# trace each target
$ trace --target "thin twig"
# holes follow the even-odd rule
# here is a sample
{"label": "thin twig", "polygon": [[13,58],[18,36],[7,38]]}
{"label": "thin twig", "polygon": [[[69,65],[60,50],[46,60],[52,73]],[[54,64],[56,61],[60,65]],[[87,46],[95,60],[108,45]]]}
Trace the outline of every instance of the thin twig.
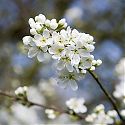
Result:
{"label": "thin twig", "polygon": [[115,101],[105,88],[104,88],[102,84],[99,80],[96,74],[93,72],[89,70],[88,71],[98,84],[102,90],[109,100],[114,108],[117,112],[119,117],[124,124],[125,122],[125,118],[124,120],[120,113],[117,107],[117,105]]}
{"label": "thin twig", "polygon": [[[28,104],[30,104],[30,106],[36,106],[40,107],[44,109],[51,109],[61,114],[64,113],[65,114],[77,116],[78,118],[82,120],[82,119],[86,118],[83,116],[75,113],[71,114],[72,113],[68,110],[60,110],[56,108],[52,107],[50,107],[37,103],[27,100]],[[11,94],[4,92],[0,90],[0,95],[8,97],[14,100],[20,100],[21,102],[22,98],[17,97]]]}

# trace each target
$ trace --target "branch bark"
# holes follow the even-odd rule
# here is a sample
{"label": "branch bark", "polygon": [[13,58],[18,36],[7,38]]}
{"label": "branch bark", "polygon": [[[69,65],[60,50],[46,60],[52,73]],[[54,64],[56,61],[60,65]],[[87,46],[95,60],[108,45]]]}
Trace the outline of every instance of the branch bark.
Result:
{"label": "branch bark", "polygon": [[88,71],[95,80],[102,90],[108,99],[111,103],[113,107],[116,111],[117,112],[119,117],[123,123],[124,124],[125,124],[125,120],[121,115],[118,109],[117,105],[115,101],[105,88],[104,88],[102,84],[98,78],[98,76],[93,72],[89,70]]}

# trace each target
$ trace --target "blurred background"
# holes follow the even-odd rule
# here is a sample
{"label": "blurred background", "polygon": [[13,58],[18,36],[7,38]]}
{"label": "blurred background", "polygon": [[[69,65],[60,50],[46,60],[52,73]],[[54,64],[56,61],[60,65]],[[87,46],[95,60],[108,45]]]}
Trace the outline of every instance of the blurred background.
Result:
{"label": "blurred background", "polygon": [[[110,109],[112,108],[110,104],[99,87],[93,79],[89,74],[81,81],[78,83],[79,87],[79,90],[74,92],[70,88],[62,89],[57,85],[55,79],[54,81],[55,74],[51,59],[48,59],[45,63],[41,63],[36,60],[36,58],[30,59],[27,56],[27,54],[23,48],[22,39],[25,35],[29,35],[29,30],[28,19],[37,15],[41,13],[45,15],[48,19],[55,18],[58,20],[64,17],[67,21],[70,26],[77,29],[82,32],[88,33],[95,37],[96,44],[96,48],[94,52],[95,59],[101,58],[103,64],[97,68],[96,72],[99,76],[110,93],[112,94],[115,86],[119,81],[115,72],[115,67],[118,62],[125,56],[125,0],[0,0],[0,89],[4,91],[13,92],[17,87],[27,85],[25,86],[30,86],[29,93],[29,98],[34,101],[47,105],[52,106],[54,105],[61,108],[65,108],[65,101],[71,97],[84,97],[88,108],[88,113],[94,107],[98,104],[102,103],[106,106],[106,110]],[[55,120],[52,121],[47,118],[42,109],[37,108],[35,107],[28,109],[19,104],[13,102],[7,98],[0,96],[0,125],[34,125],[44,123],[77,123],[71,120],[68,116],[64,115],[61,116]]]}

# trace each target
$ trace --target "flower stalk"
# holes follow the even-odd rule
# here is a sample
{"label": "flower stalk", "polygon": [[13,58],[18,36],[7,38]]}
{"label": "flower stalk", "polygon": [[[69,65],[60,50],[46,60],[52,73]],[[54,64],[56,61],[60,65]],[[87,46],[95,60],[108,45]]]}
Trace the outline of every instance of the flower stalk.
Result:
{"label": "flower stalk", "polygon": [[121,115],[118,109],[117,105],[115,101],[105,88],[104,88],[102,84],[98,78],[98,76],[92,71],[88,70],[88,71],[95,80],[102,90],[108,99],[111,103],[113,107],[117,112],[119,117],[123,123],[124,125],[125,121],[125,120]]}

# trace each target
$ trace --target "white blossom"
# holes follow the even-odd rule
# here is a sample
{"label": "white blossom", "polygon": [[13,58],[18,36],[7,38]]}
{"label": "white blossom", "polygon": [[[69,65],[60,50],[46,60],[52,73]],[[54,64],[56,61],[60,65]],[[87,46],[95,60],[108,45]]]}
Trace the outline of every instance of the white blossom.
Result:
{"label": "white blossom", "polygon": [[84,105],[85,101],[83,98],[71,98],[70,100],[66,101],[66,104],[68,108],[72,110],[76,113],[83,113],[87,112],[87,107]]}
{"label": "white blossom", "polygon": [[43,14],[39,14],[39,15],[35,17],[35,21],[41,23],[39,24],[44,24],[46,20],[46,18]]}
{"label": "white blossom", "polygon": [[100,104],[101,105],[96,106],[93,113],[88,115],[85,119],[87,123],[88,122],[92,124],[90,125],[97,125],[95,124],[103,125],[107,125],[115,123],[114,122],[114,120],[112,116],[109,115],[111,115],[115,116],[116,115],[112,113],[114,113],[114,110],[111,114],[111,112],[107,114],[108,113],[105,113],[104,109],[105,111],[104,105]]}
{"label": "white blossom", "polygon": [[59,21],[59,25],[64,26],[62,27],[67,27],[67,24],[65,19],[64,18],[60,20]]}
{"label": "white blossom", "polygon": [[66,88],[68,84],[69,85],[70,85],[73,90],[77,90],[78,88],[77,82],[75,81],[79,80],[84,77],[84,75],[79,73],[79,74],[74,71],[72,72],[70,72],[66,69],[61,70],[58,74],[57,82],[62,88]]}
{"label": "white blossom", "polygon": [[120,82],[120,83],[115,86],[115,91],[113,93],[114,97],[121,100],[125,105],[125,81],[123,80],[121,81]]}
{"label": "white blossom", "polygon": [[110,110],[107,112],[108,116],[109,116],[113,118],[117,118],[118,116],[117,112],[114,110]]}
{"label": "white blossom", "polygon": [[52,28],[54,30],[58,27],[58,23],[57,23],[56,19],[52,19],[50,22],[50,28]]}
{"label": "white blossom", "polygon": [[56,117],[56,112],[54,110],[50,109],[46,109],[45,112],[46,113],[48,118],[51,119],[55,119]]}
{"label": "white blossom", "polygon": [[118,77],[121,77],[119,78],[124,77],[125,77],[125,57],[123,58],[122,58],[116,66],[115,70],[118,75]]}
{"label": "white blossom", "polygon": [[70,64],[71,61],[69,57],[65,55],[66,56],[64,56],[58,61],[57,68],[59,70],[63,70],[61,69],[68,68],[66,69],[70,72],[73,72],[74,69],[71,63]]}
{"label": "white blossom", "polygon": [[55,59],[60,59],[62,55],[63,49],[64,51],[64,46],[59,44],[53,44],[49,49],[49,53],[52,54],[52,58]]}
{"label": "white blossom", "polygon": [[[65,19],[64,18],[58,21],[55,19],[48,20],[43,14],[39,14],[39,15],[35,17],[35,20],[32,18],[29,19],[29,23],[30,27],[31,27],[30,32],[32,36],[26,36],[23,38],[23,42],[25,46],[28,50],[28,57],[31,58],[37,56],[38,61],[42,62],[42,61],[46,60],[46,54],[48,54],[55,60],[57,60],[57,67],[56,69],[60,71],[59,75],[58,75],[60,80],[61,77],[61,83],[63,83],[66,87],[67,83],[71,85],[73,89],[78,89],[76,81],[80,80],[79,79],[79,76],[83,76],[85,75],[87,70],[94,70],[97,66],[101,65],[102,61],[100,60],[95,60],[93,55],[90,53],[93,52],[95,48],[94,46],[95,42],[93,41],[94,39],[91,35],[84,33],[82,33],[75,29],[70,28],[67,24]],[[64,70],[66,69],[65,73],[64,74]]]}
{"label": "white blossom", "polygon": [[28,89],[25,85],[24,87],[20,87],[15,90],[15,94],[18,95],[22,95],[27,92],[27,88]]}
{"label": "white blossom", "polygon": [[120,113],[124,118],[125,116],[125,109],[122,109]]}
{"label": "white blossom", "polygon": [[36,46],[41,47],[47,47],[45,46],[49,45],[53,44],[53,40],[50,36],[50,34],[49,30],[45,29],[42,34],[43,35],[39,34],[36,34],[34,37]]}

